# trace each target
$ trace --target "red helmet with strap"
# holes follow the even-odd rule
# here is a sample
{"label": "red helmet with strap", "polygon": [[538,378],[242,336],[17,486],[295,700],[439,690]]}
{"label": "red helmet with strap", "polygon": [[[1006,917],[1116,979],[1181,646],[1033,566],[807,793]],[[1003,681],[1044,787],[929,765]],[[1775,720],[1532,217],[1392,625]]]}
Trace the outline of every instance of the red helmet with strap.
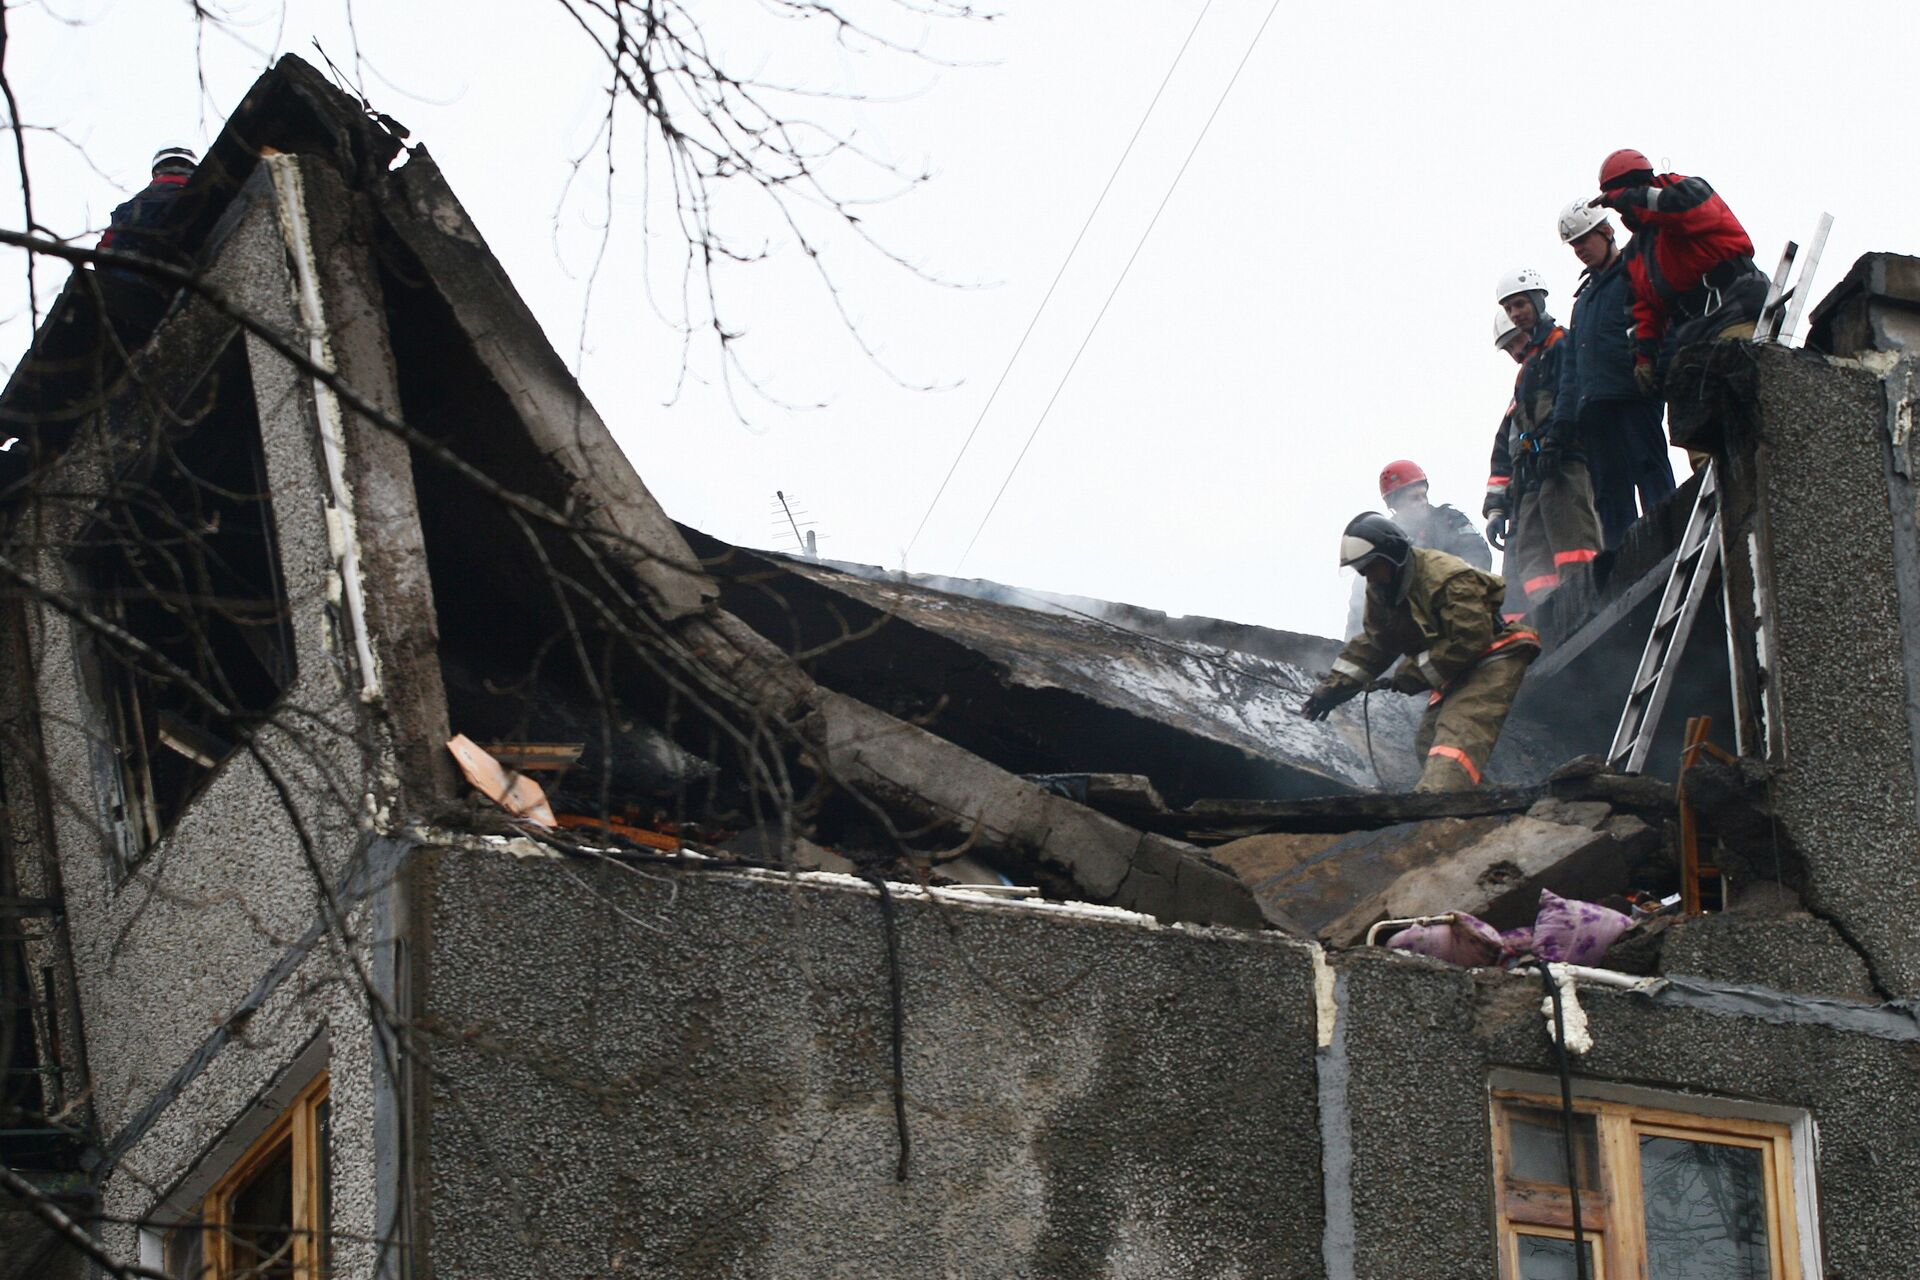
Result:
{"label": "red helmet with strap", "polygon": [[1600,169],[1599,184],[1602,191],[1608,190],[1626,176],[1636,172],[1652,173],[1652,164],[1643,153],[1633,149],[1620,149],[1612,152],[1604,159]]}
{"label": "red helmet with strap", "polygon": [[1379,475],[1379,488],[1383,499],[1413,483],[1427,483],[1428,477],[1420,466],[1409,460],[1396,460],[1386,465]]}

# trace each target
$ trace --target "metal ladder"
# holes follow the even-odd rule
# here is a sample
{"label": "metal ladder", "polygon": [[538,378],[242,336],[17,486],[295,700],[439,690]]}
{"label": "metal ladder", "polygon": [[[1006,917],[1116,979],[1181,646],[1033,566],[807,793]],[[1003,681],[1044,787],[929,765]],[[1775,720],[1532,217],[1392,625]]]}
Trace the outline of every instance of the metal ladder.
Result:
{"label": "metal ladder", "polygon": [[1799,244],[1789,240],[1769,285],[1769,290],[1757,321],[1754,339],[1756,343],[1776,342],[1790,347],[1833,222],[1832,214],[1823,212],[1819,220],[1797,283],[1789,287],[1787,283],[1799,253]]}
{"label": "metal ladder", "polygon": [[[1618,772],[1637,773],[1644,768],[1681,656],[1707,594],[1714,570],[1723,555],[1718,461],[1707,465],[1698,494],[1607,756],[1609,766]],[[1756,323],[1753,343],[1791,345],[1834,218],[1822,213],[1795,284],[1787,285],[1800,254],[1799,244],[1788,241]],[[1729,601],[1729,655],[1737,702],[1743,699],[1741,669],[1732,652],[1731,605]]]}
{"label": "metal ladder", "polygon": [[1688,638],[1708,594],[1713,571],[1721,557],[1719,463],[1708,463],[1669,576],[1607,757],[1609,767],[1618,772],[1637,773],[1643,769]]}

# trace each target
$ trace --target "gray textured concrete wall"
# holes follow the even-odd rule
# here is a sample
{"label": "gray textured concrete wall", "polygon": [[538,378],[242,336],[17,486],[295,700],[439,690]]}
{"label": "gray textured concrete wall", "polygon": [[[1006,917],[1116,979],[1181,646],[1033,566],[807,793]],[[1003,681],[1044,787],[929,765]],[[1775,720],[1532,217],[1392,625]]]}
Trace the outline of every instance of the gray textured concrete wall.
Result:
{"label": "gray textured concrete wall", "polygon": [[[1349,1105],[1355,1120],[1356,1270],[1359,1280],[1393,1280],[1414,1273],[1426,1280],[1483,1280],[1497,1273],[1490,1197],[1489,1073],[1500,1066],[1548,1074],[1555,1070],[1536,977],[1466,971],[1373,951],[1336,960],[1351,1020],[1346,1030]],[[1920,1047],[1910,1015],[1887,1019],[1905,1038],[1711,1011],[1619,991],[1586,989],[1580,993],[1597,1044],[1574,1068],[1580,1078],[1802,1108],[1819,1125],[1818,1179],[1829,1280],[1903,1274],[1899,1259],[1920,1252],[1920,1223],[1910,1210],[1920,1195],[1920,1117],[1908,1103],[1920,1086]],[[1835,1002],[1829,1010],[1869,1009]]]}
{"label": "gray textured concrete wall", "polygon": [[1273,935],[1155,927],[1137,917],[1077,915],[1056,907],[899,903],[911,1176],[895,1182],[896,1136],[889,1091],[890,999],[879,903],[871,889],[720,875],[641,876],[630,870],[449,851],[422,892],[424,935],[431,937],[431,1261],[436,1276],[1014,1277],[1019,1276],[1318,1277],[1322,1198],[1314,1068],[1315,1010],[1308,951]]}
{"label": "gray textured concrete wall", "polygon": [[[31,834],[57,849],[87,1042],[92,1104],[109,1164],[102,1207],[120,1221],[104,1233],[121,1257],[135,1256],[134,1220],[191,1206],[179,1189],[207,1182],[208,1163],[232,1159],[228,1137],[319,1036],[331,1046],[334,1107],[334,1228],[365,1241],[376,1236],[374,1095],[378,1078],[363,988],[323,921],[321,875],[336,893],[363,838],[355,819],[391,772],[358,732],[362,716],[342,677],[342,638],[330,599],[330,556],[311,382],[258,339],[246,338],[296,652],[297,672],[270,725],[218,769],[169,834],[128,872],[117,866],[96,781],[95,715],[81,680],[74,629],[58,611],[43,610],[32,628],[53,830]],[[237,203],[235,222],[208,274],[236,303],[284,333],[301,332],[274,193],[263,165]],[[204,367],[234,331],[195,301],[162,328],[154,349],[164,381]],[[85,502],[70,499],[52,508],[31,551],[46,582],[64,582],[63,547],[85,515]],[[66,460],[59,483],[84,496],[98,473],[97,454],[83,444]],[[372,1276],[373,1249],[347,1242],[339,1253],[340,1275]],[[351,916],[348,931],[364,938],[370,907]]]}
{"label": "gray textured concrete wall", "polygon": [[[1553,1073],[1537,979],[1361,950],[1331,959],[1338,1034],[1318,1060],[1311,956],[1275,935],[1172,929],[1033,906],[900,903],[912,1177],[899,1184],[888,1085],[889,1018],[879,904],[866,887],[719,874],[642,877],[632,870],[450,850],[435,854],[421,922],[432,939],[429,1254],[437,1276],[1325,1276],[1339,1280],[1482,1280],[1496,1273],[1488,1083],[1497,1069]],[[1581,994],[1598,1045],[1575,1066],[1580,1079],[1663,1091],[1802,1109],[1819,1127],[1819,1187],[1829,1279],[1889,1275],[1883,1261],[1920,1250],[1920,1119],[1907,1103],[1920,1087],[1920,1025],[1895,1006],[1742,994],[1692,983],[1655,997],[1590,987]]]}
{"label": "gray textured concrete wall", "polygon": [[1806,353],[1765,351],[1760,366],[1759,412],[1769,464],[1766,494],[1778,628],[1777,661],[1786,755],[1776,794],[1780,817],[1807,863],[1810,907],[1837,923],[1863,951],[1879,984],[1893,996],[1920,995],[1920,933],[1913,928],[1910,904],[1920,899],[1920,822],[1916,822],[1914,752],[1906,709],[1905,648],[1920,639],[1904,635],[1896,575],[1895,523],[1890,510],[1883,390],[1875,374]]}

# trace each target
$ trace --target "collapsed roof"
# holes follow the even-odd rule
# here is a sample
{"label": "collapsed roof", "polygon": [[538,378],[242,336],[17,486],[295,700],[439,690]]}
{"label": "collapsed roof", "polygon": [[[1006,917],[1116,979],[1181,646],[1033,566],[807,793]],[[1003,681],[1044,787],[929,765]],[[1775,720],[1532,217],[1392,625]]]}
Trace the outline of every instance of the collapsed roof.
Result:
{"label": "collapsed roof", "polygon": [[[418,679],[390,681],[415,808],[457,789],[439,745],[455,733],[492,741],[578,744],[578,761],[558,799],[602,822],[659,826],[713,845],[748,843],[781,861],[822,849],[875,869],[905,857],[943,866],[956,849],[997,877],[1184,921],[1291,925],[1292,901],[1268,878],[1259,895],[1198,846],[1299,821],[1271,807],[1315,797],[1319,824],[1362,830],[1368,794],[1411,782],[1415,701],[1387,696],[1347,705],[1322,725],[1300,719],[1297,702],[1338,650],[1329,640],[984,584],[920,578],[734,549],[668,520],[585,397],[427,153],[290,56],[262,77],[228,123],[182,200],[181,247],[211,263],[255,206],[277,198],[258,171],[263,154],[299,157],[317,236],[333,236],[327,315],[379,323],[333,335],[341,377],[368,381],[351,423],[386,446],[363,451],[362,492],[419,532],[366,550],[395,592],[424,587],[433,615],[395,654]],[[4,409],[35,427],[11,491],[24,495],[122,369],[71,359],[102,318],[98,282],[77,273],[5,394]],[[1513,718],[1489,771],[1496,782],[1537,785],[1568,751],[1556,724]],[[1657,533],[1613,574],[1624,592],[1661,565]],[[766,778],[786,769],[812,784],[769,797]],[[1502,805],[1487,797],[1453,802],[1462,817]],[[1602,594],[1571,633],[1615,604]],[[183,294],[175,320],[206,301]],[[768,802],[783,810],[768,844]],[[160,341],[134,360],[168,358]]]}

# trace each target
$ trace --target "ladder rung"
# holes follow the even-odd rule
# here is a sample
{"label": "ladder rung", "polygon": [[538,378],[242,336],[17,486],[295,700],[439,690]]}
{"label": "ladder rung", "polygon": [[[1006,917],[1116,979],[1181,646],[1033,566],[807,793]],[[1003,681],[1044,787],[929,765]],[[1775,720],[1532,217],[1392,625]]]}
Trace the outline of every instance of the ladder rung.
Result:
{"label": "ladder rung", "polygon": [[1717,465],[1710,465],[1703,476],[1693,510],[1669,570],[1667,583],[1651,625],[1607,758],[1614,768],[1638,768],[1644,761],[1660,712],[1664,708],[1674,667],[1682,657],[1687,637],[1697,617],[1712,575],[1709,566],[1718,547],[1719,527]]}

